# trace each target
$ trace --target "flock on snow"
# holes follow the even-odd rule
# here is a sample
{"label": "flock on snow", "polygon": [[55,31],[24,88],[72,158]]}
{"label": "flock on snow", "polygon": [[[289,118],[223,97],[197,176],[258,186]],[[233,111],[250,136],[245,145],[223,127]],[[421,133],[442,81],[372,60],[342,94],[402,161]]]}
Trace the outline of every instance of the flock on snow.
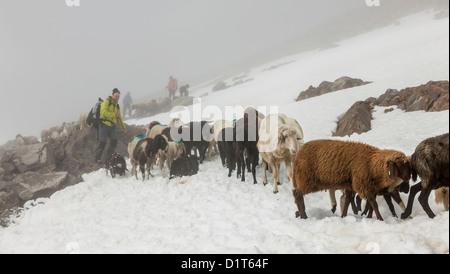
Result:
{"label": "flock on snow", "polygon": [[[179,118],[175,118],[166,126],[157,121],[151,122],[145,135],[136,135],[129,141],[128,150],[131,166],[131,175],[139,179],[137,170],[138,166],[143,181],[152,177],[151,170],[156,163],[162,170],[165,163],[170,171],[170,178],[195,175],[205,159],[211,160],[211,152],[218,150],[223,167],[228,171],[229,178],[236,169],[236,176],[244,182],[246,170],[252,173],[254,185],[256,182],[256,168],[261,158],[264,175],[264,186],[268,183],[267,172],[272,173],[274,195],[278,192],[280,166],[284,163],[288,177],[292,185],[293,198],[298,209],[296,216],[303,219],[307,218],[304,199],[304,195],[325,190],[329,191],[332,211],[336,210],[335,192],[340,189],[343,193],[341,200],[341,216],[345,218],[350,204],[355,214],[361,210],[361,199],[367,200],[364,212],[371,218],[374,211],[378,220],[383,220],[376,201],[376,196],[383,195],[394,217],[396,216],[391,199],[395,200],[402,208],[401,219],[408,218],[411,214],[414,198],[420,192],[418,200],[424,210],[430,218],[436,217],[427,203],[431,190],[436,190],[436,201],[444,204],[447,211],[449,202],[449,133],[422,140],[410,157],[400,151],[388,149],[380,149],[360,142],[335,140],[314,140],[304,143],[302,126],[295,120],[283,114],[270,114],[266,116],[249,106],[244,112],[244,118],[232,121],[220,120],[212,122],[206,121],[184,123]],[[123,176],[127,169],[124,157],[116,153],[106,159],[105,166],[114,178],[117,173]],[[406,207],[401,199],[399,192],[409,193]],[[410,188],[409,183],[410,179],[416,181],[419,176],[422,180]]]}

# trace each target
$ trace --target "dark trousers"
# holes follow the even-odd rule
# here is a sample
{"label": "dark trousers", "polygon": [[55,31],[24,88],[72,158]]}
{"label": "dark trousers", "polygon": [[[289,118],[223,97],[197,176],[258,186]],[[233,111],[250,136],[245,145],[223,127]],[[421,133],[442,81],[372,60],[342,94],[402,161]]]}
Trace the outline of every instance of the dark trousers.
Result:
{"label": "dark trousers", "polygon": [[108,150],[108,155],[114,153],[116,147],[118,142],[117,138],[117,134],[115,125],[111,126],[108,126],[103,123],[99,123],[99,143],[97,148],[96,159],[97,161],[101,160],[102,155],[106,145],[107,138],[111,139],[110,140],[110,144]]}

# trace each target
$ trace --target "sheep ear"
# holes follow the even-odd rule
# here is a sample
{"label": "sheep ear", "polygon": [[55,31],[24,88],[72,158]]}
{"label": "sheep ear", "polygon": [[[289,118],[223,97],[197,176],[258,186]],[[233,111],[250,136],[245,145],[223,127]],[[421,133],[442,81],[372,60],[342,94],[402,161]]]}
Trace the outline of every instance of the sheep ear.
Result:
{"label": "sheep ear", "polygon": [[388,164],[388,174],[390,179],[394,179],[398,177],[398,169],[396,163],[392,161],[389,161]]}

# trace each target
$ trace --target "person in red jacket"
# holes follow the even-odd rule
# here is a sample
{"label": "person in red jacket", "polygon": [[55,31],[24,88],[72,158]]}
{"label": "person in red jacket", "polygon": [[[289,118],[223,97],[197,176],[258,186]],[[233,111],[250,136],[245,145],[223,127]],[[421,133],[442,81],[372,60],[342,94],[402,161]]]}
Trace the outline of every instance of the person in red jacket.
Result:
{"label": "person in red jacket", "polygon": [[174,99],[176,90],[178,89],[177,79],[171,76],[169,78],[169,83],[167,87],[167,88],[169,91],[169,98]]}

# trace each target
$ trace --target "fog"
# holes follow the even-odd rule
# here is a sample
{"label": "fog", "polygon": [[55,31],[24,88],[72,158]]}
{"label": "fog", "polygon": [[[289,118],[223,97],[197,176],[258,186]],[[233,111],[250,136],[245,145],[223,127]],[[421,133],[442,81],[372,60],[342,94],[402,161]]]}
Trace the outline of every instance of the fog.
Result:
{"label": "fog", "polygon": [[88,111],[99,97],[106,98],[115,87],[124,94],[129,90],[134,99],[163,96],[170,75],[175,76],[180,84],[189,83],[194,79],[217,72],[264,52],[280,44],[300,36],[309,30],[356,8],[374,9],[378,7],[368,7],[365,0],[185,0],[80,0],[80,5],[70,7],[65,0],[0,0],[0,88],[3,102],[0,111],[0,144],[15,138],[16,134],[39,136],[41,129],[77,120],[80,113]]}

